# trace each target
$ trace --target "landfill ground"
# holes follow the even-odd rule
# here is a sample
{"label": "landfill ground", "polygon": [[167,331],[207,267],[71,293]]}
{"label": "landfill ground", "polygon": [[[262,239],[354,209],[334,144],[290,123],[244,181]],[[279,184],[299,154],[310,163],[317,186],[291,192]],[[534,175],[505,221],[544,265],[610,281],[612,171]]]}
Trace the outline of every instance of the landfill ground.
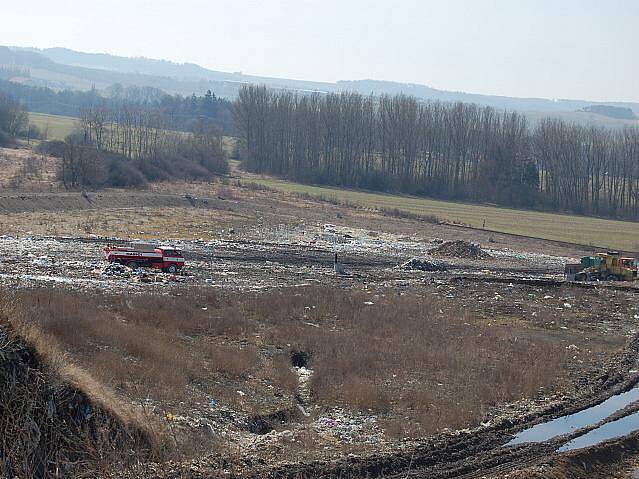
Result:
{"label": "landfill ground", "polygon": [[[581,246],[496,233],[412,218],[386,216],[380,212],[220,182],[214,184],[172,185],[143,192],[109,191],[98,193],[14,193],[0,195],[0,282],[5,289],[19,292],[49,287],[92,297],[122,295],[131,300],[148,295],[180,295],[187,288],[209,288],[224,295],[257,295],[276,290],[293,291],[317,287],[368,294],[367,306],[374,309],[381,295],[416,295],[436,299],[444,310],[466,311],[477,323],[478,331],[498,330],[534,349],[535,343],[562,353],[561,365],[544,386],[526,396],[492,401],[477,422],[451,427],[424,428],[424,434],[391,431],[389,425],[416,420],[401,407],[379,410],[317,403],[309,390],[314,365],[292,361],[290,368],[299,380],[295,394],[264,391],[252,377],[227,382],[233,402],[212,396],[213,387],[203,382],[191,398],[163,403],[148,399],[156,416],[166,418],[183,435],[194,434],[203,442],[196,457],[145,467],[145,475],[168,477],[258,476],[279,477],[624,477],[632,478],[639,463],[639,436],[631,435],[564,454],[556,450],[579,433],[574,432],[544,442],[503,447],[514,435],[532,425],[587,408],[630,388],[639,380],[637,324],[639,320],[638,288],[628,283],[586,284],[564,282],[563,265],[591,252]],[[102,251],[106,242],[117,243],[134,239],[175,244],[183,251],[188,264],[178,276],[105,265]],[[309,336],[317,328],[340,326],[320,319],[308,321]],[[600,422],[605,423],[636,412],[635,403]],[[464,384],[450,384],[433,383],[449,394],[464,390]],[[223,339],[232,343],[256,341],[240,335]],[[391,395],[400,394],[403,384],[389,386]],[[248,410],[260,410],[259,422],[249,414]],[[140,400],[136,398],[124,394],[123,400]],[[277,345],[287,355],[286,344]],[[532,373],[522,368],[522,377]]]}

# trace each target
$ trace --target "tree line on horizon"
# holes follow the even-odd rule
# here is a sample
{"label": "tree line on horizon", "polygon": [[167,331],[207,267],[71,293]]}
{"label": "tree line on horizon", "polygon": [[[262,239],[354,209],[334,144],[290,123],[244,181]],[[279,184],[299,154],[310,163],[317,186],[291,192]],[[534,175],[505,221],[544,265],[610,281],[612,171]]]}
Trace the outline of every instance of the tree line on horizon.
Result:
{"label": "tree line on horizon", "polygon": [[82,110],[88,107],[101,107],[112,110],[127,108],[143,108],[156,110],[164,115],[168,129],[190,132],[202,119],[214,123],[221,132],[227,135],[235,135],[231,101],[216,96],[210,89],[206,94],[185,96],[177,94],[171,95],[152,87],[125,86],[118,84],[111,85],[104,91],[90,90],[86,91],[66,90],[56,91],[49,88],[21,84],[4,79],[0,76],[0,92],[18,101],[29,111],[64,116],[79,117]]}
{"label": "tree line on horizon", "polygon": [[251,171],[271,174],[303,182],[421,195],[445,199],[496,203],[501,205],[630,218],[639,218],[639,127],[615,129],[579,125],[548,117],[531,126],[524,115],[466,103],[423,102],[408,95],[365,96],[357,93],[301,94],[253,85],[242,87],[234,106],[236,125],[240,133],[243,164]]}
{"label": "tree line on horizon", "polygon": [[[239,131],[242,156],[245,168],[305,182],[420,195],[453,200],[489,202],[503,205],[628,218],[639,218],[639,127],[614,129],[577,125],[549,117],[531,126],[524,115],[465,103],[424,102],[406,95],[374,97],[355,93],[301,94],[258,86],[244,86],[232,108],[235,123],[232,128]],[[212,93],[199,97],[176,97],[172,108],[160,109],[147,91],[116,89],[108,94],[114,102],[92,101],[79,108],[81,130],[51,151],[66,157],[62,178],[69,187],[109,185],[131,186],[172,177],[201,178],[227,171],[228,166],[222,149],[220,124],[211,118],[219,101]],[[13,137],[27,135],[28,121],[23,103],[0,91],[0,143],[10,144]],[[173,130],[179,105],[192,111],[209,111],[204,115],[189,118],[189,134]]]}

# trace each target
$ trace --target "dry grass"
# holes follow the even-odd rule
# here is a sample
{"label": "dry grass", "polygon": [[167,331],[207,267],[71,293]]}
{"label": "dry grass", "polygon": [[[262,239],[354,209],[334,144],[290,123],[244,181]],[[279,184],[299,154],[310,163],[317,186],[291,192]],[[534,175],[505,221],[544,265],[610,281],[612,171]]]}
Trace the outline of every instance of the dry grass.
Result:
{"label": "dry grass", "polygon": [[[325,203],[341,207],[355,209],[365,209],[364,205],[331,195],[320,195],[314,194],[304,191],[296,191],[292,193],[294,197],[307,201]],[[407,219],[415,221],[420,221],[435,224],[444,224],[443,220],[434,215],[426,214],[421,214],[405,210],[396,207],[392,208],[383,207],[376,210],[384,216],[403,219]],[[234,186],[256,192],[263,192],[276,194],[281,191],[277,189],[260,182],[251,181],[243,183],[239,180],[235,181]]]}
{"label": "dry grass", "polygon": [[431,296],[401,295],[389,290],[377,293],[317,287],[286,289],[250,295],[218,292],[208,289],[186,290],[174,296],[135,295],[120,297],[93,297],[61,290],[22,291],[17,297],[21,313],[61,344],[94,375],[126,396],[141,399],[149,396],[159,401],[189,401],[193,385],[213,391],[216,387],[211,381],[228,385],[227,393],[216,388],[215,395],[231,402],[236,388],[249,388],[261,381],[271,385],[276,393],[291,398],[298,385],[291,367],[290,351],[311,352],[311,391],[314,403],[363,411],[372,410],[386,419],[387,432],[401,437],[422,435],[445,428],[474,424],[484,418],[489,408],[501,402],[536,395],[542,387],[556,386],[565,369],[566,348],[549,340],[526,340],[509,326],[487,326],[471,314]]}
{"label": "dry grass", "polygon": [[[17,293],[17,300],[23,316],[34,318],[34,323],[77,356],[102,380],[129,394],[140,389],[160,399],[183,399],[190,382],[205,379],[212,371],[238,378],[244,377],[257,364],[255,351],[208,343],[208,338],[229,335],[236,337],[247,331],[247,324],[233,311],[227,311],[222,307],[211,314],[193,305],[192,298],[174,298],[147,296],[116,298],[95,298],[88,305],[86,296],[61,290],[42,290]],[[212,303],[216,298],[207,298]]]}
{"label": "dry grass", "polygon": [[434,224],[442,224],[445,222],[434,215],[427,215],[419,214],[399,209],[400,208],[384,208],[380,211],[384,216],[421,221]]}
{"label": "dry grass", "polygon": [[[225,211],[182,207],[141,207],[136,209],[134,215],[132,208],[113,208],[94,210],[85,210],[67,211],[62,213],[53,211],[6,213],[0,219],[0,229],[4,234],[21,235],[27,233],[38,235],[55,235],[84,236],[91,234],[102,236],[116,236],[122,238],[162,238],[165,242],[173,238],[180,239],[219,238],[222,230],[226,230],[247,218],[239,214]],[[136,221],[131,221],[133,214]]]}
{"label": "dry grass", "polygon": [[54,158],[38,154],[28,149],[18,149],[0,148],[0,187],[5,190],[28,192],[47,192],[59,190],[59,186],[56,180],[56,170],[58,161]]}
{"label": "dry grass", "polygon": [[213,368],[217,372],[229,376],[238,378],[247,379],[249,374],[260,367],[261,360],[255,347],[249,347],[242,349],[232,346],[217,346],[211,346],[204,356],[210,360]]}
{"label": "dry grass", "polygon": [[[5,477],[42,478],[57,477],[97,477],[111,470],[136,471],[141,461],[162,457],[164,449],[160,432],[140,412],[122,404],[110,390],[85,371],[75,366],[63,352],[46,336],[27,322],[10,296],[3,295],[1,299],[3,317],[0,321],[0,428],[2,435],[0,442],[0,476]],[[9,323],[5,316],[10,316],[13,320]]]}
{"label": "dry grass", "polygon": [[399,296],[391,290],[373,297],[360,292],[345,292],[318,288],[308,290],[303,294],[286,291],[256,298],[257,304],[250,306],[257,312],[262,312],[264,321],[273,324],[272,340],[283,337],[289,338],[293,346],[312,353],[312,393],[318,403],[386,413],[391,412],[409,414],[415,422],[400,420],[402,434],[418,435],[447,427],[459,427],[477,422],[484,417],[489,408],[500,402],[536,395],[540,389],[556,382],[564,368],[567,356],[564,349],[548,340],[529,341],[509,327],[489,327],[475,319],[473,315],[429,297],[414,295]]}

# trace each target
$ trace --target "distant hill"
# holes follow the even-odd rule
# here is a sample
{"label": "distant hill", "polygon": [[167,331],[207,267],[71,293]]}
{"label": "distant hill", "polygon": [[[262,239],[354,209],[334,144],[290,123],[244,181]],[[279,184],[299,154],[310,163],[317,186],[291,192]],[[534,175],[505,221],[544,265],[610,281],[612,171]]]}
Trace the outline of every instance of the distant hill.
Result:
{"label": "distant hill", "polygon": [[426,100],[471,102],[500,109],[514,110],[530,114],[531,118],[538,118],[546,114],[584,123],[596,123],[601,120],[608,125],[634,123],[639,112],[639,103],[609,102],[596,102],[581,100],[554,100],[539,98],[519,98],[440,90],[424,85],[372,80],[352,80],[333,83],[296,80],[256,76],[210,70],[192,63],[181,63],[143,58],[130,58],[101,53],[85,53],[63,48],[38,49],[0,46],[0,68],[17,68],[21,71],[27,70],[30,75],[20,77],[20,82],[60,89],[65,88],[87,90],[94,88],[103,90],[116,83],[126,86],[149,86],[166,92],[187,95],[194,93],[200,95],[210,89],[219,97],[234,98],[243,84],[251,83],[267,85],[272,88],[308,92],[312,91],[323,92],[355,91],[364,94],[391,94],[404,93]]}
{"label": "distant hill", "polygon": [[159,89],[169,93],[179,93],[184,95],[201,94],[210,89],[219,96],[232,97],[236,95],[238,90],[238,85],[234,83],[199,80],[178,80],[168,76],[160,76],[134,72],[120,72],[94,66],[90,68],[82,66],[64,64],[56,62],[41,53],[28,49],[16,49],[0,46],[0,66],[26,69],[30,72],[28,83],[34,86],[44,86],[57,89],[88,90],[93,89],[103,90],[116,83],[126,86],[147,86]]}
{"label": "distant hill", "polygon": [[611,118],[617,119],[628,120],[636,120],[637,117],[631,108],[618,107],[607,105],[590,105],[592,106],[584,107],[583,111],[597,114]]}
{"label": "distant hill", "polygon": [[[214,90],[218,96],[235,96],[242,84],[251,83],[264,84],[276,88],[325,92],[335,89],[335,84],[263,77],[209,70],[198,65],[189,63],[181,64],[168,61],[143,58],[132,58],[101,54],[85,53],[63,48],[53,48],[40,50],[31,48],[9,47],[10,51],[17,53],[25,52],[38,55],[61,66],[70,67],[73,75],[88,76],[91,80],[96,81],[101,85],[115,79],[124,85],[151,86],[164,89],[167,93],[202,94],[208,89]],[[4,63],[0,55],[0,66]],[[82,75],[82,69],[87,73]]]}

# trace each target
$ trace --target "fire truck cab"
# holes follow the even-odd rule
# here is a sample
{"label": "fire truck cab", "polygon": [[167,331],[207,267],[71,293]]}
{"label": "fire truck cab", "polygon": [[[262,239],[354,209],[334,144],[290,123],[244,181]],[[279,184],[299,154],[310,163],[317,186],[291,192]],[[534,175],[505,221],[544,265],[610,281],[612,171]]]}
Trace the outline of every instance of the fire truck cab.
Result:
{"label": "fire truck cab", "polygon": [[143,243],[133,243],[126,246],[112,246],[108,243],[105,248],[105,261],[113,263],[119,263],[134,269],[141,267],[149,267],[173,274],[177,273],[184,265],[184,258],[181,251],[173,246],[156,246]]}

